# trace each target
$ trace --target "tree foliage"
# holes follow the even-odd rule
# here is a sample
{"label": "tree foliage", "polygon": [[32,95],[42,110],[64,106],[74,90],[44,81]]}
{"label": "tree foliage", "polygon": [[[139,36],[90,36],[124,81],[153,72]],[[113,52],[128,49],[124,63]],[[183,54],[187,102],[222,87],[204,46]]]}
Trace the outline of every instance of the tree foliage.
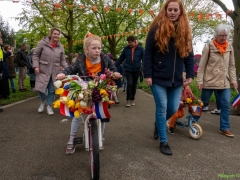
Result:
{"label": "tree foliage", "polygon": [[[61,42],[68,45],[67,53],[70,53],[78,49],[83,45],[74,44],[74,40],[82,40],[85,34],[89,31],[102,37],[102,36],[109,37],[103,39],[103,50],[112,53],[114,57],[118,55],[125,44],[126,46],[126,36],[131,34],[128,32],[133,32],[137,39],[143,43],[145,42],[146,34],[143,29],[147,28],[152,21],[154,17],[150,12],[150,10],[157,14],[162,5],[167,0],[130,0],[113,0],[107,2],[103,0],[84,0],[80,1],[66,0],[59,2],[43,0],[33,0],[33,4],[27,4],[19,18],[27,31],[29,31],[31,36],[36,42],[44,36],[48,34],[49,28],[53,27],[57,27],[61,29],[63,37]],[[212,1],[204,0],[201,1],[197,0],[182,0],[186,8],[187,12],[194,12],[196,15],[194,18],[190,18],[193,32],[194,42],[202,38],[202,35],[211,34],[216,25],[220,20],[216,19],[198,21],[197,15],[201,13],[206,14],[210,12],[211,13],[216,9],[216,5]],[[136,33],[136,22],[140,21],[140,28]],[[115,35],[121,33],[120,37]]]}
{"label": "tree foliage", "polygon": [[4,21],[1,15],[0,16],[0,31],[2,35],[2,39],[4,44],[8,44],[12,46],[14,46],[14,37],[15,39],[14,31],[9,25],[8,23]]}

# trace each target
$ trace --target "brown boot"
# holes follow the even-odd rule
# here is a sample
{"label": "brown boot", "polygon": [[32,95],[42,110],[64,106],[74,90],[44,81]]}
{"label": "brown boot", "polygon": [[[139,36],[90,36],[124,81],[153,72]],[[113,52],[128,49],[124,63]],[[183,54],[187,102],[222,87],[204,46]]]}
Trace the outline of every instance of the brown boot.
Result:
{"label": "brown boot", "polygon": [[235,136],[228,130],[221,130],[218,132],[225,135],[225,136],[233,138]]}

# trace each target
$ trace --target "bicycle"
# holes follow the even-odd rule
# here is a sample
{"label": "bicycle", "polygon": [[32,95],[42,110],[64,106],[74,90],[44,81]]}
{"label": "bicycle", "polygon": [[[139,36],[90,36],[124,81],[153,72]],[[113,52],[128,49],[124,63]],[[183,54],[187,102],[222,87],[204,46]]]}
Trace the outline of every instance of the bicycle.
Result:
{"label": "bicycle", "polygon": [[[74,138],[73,142],[73,146],[75,146],[78,144],[82,144],[84,140],[85,144],[85,149],[90,152],[90,164],[91,176],[92,180],[99,180],[100,176],[100,151],[103,150],[103,140],[102,135],[104,130],[105,122],[109,122],[109,119],[99,119],[98,120],[97,115],[99,112],[96,107],[97,106],[103,106],[103,102],[102,102],[97,105],[93,103],[90,103],[89,106],[90,108],[82,113],[80,117],[83,120],[82,123],[84,126],[83,136]],[[84,81],[79,76],[73,75],[68,75],[66,79],[61,81],[63,82],[74,79],[79,84]]]}
{"label": "bicycle", "polygon": [[[198,140],[196,139],[200,139],[203,133],[203,131],[201,127],[198,123],[198,121],[200,117],[202,110],[202,108],[198,106],[197,107],[191,106],[189,106],[188,109],[189,113],[184,120],[184,122],[183,123],[178,120],[178,118],[176,122],[175,121],[174,129],[176,126],[182,128],[189,127],[189,133],[192,138]],[[170,120],[167,120],[166,123],[167,128],[169,128],[169,124]],[[195,108],[195,112],[194,110]]]}
{"label": "bicycle", "polygon": [[83,122],[84,126],[84,130],[83,137],[80,137],[74,138],[74,144],[72,145],[76,146],[78,144],[82,144],[84,140],[85,144],[85,147],[86,151],[90,151],[91,176],[92,180],[98,180],[100,177],[100,150],[103,150],[102,131],[102,124],[101,120],[96,117],[95,113],[91,113],[93,114],[89,114],[85,115],[86,117],[81,116],[84,121]]}

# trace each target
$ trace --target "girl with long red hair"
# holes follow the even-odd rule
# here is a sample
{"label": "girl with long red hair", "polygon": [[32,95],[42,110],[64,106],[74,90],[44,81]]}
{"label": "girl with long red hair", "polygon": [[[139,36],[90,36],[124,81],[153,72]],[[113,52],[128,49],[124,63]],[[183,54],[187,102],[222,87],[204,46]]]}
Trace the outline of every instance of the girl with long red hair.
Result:
{"label": "girl with long red hair", "polygon": [[183,83],[182,74],[185,65],[186,73],[186,85],[191,83],[194,76],[194,60],[192,46],[192,35],[188,17],[181,0],[168,0],[161,9],[159,13],[150,25],[150,30],[147,37],[143,66],[143,71],[146,82],[151,88],[155,101],[156,107],[155,120],[156,118],[155,127],[155,131],[154,136],[156,140],[160,136],[160,152],[167,155],[172,155],[168,142],[166,131],[166,120],[172,116],[178,109],[181,96],[182,87]]}

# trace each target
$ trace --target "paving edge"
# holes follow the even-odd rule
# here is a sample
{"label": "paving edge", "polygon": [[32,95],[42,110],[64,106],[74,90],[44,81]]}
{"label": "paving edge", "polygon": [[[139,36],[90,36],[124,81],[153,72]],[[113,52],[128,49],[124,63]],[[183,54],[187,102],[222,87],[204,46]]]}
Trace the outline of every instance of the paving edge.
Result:
{"label": "paving edge", "polygon": [[148,96],[153,97],[153,95],[146,92],[140,89],[136,89],[139,91]]}
{"label": "paving edge", "polygon": [[3,106],[0,106],[1,109],[4,109],[18,104],[23,103],[25,102],[39,97],[40,96],[37,96],[29,98],[13,103]]}

